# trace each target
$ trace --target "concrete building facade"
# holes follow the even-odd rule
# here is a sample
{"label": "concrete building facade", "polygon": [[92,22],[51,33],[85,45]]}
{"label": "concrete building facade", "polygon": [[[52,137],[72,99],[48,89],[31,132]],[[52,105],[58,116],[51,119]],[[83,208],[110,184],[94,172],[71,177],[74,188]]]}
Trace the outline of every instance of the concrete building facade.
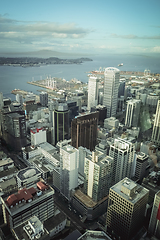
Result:
{"label": "concrete building facade", "polygon": [[140,112],[140,108],[141,102],[140,100],[132,99],[133,100],[129,100],[127,103],[127,108],[125,122],[125,126],[130,127],[137,127],[138,125],[139,118]]}
{"label": "concrete building facade", "polygon": [[72,190],[74,190],[78,185],[78,150],[70,145],[66,145],[61,148],[60,149],[60,180],[61,178],[60,186],[60,190],[63,196],[64,195],[69,201],[71,198]]}
{"label": "concrete building facade", "polygon": [[106,220],[107,228],[108,229],[115,232],[117,235],[121,237],[120,239],[124,240],[128,240],[132,238],[140,228],[143,224],[144,216],[148,199],[149,192],[150,191],[141,186],[142,185],[137,184],[128,178],[125,178],[110,188],[108,204],[107,216]]}
{"label": "concrete building facade", "polygon": [[110,145],[109,156],[113,158],[113,169],[112,180],[112,184],[114,184],[118,182],[124,178],[124,177],[128,177],[131,178],[132,176],[133,164],[135,156],[135,149],[134,145],[130,142],[120,138],[116,139],[115,139],[113,144]]}
{"label": "concrete building facade", "polygon": [[38,217],[40,221],[44,222],[45,221],[49,218],[53,216],[54,216],[54,191],[51,187],[40,181],[32,187],[28,188],[24,188],[15,192],[10,195],[8,195],[8,193],[1,196],[3,215],[4,219],[4,223],[8,223],[7,224],[11,230],[34,215]]}
{"label": "concrete building facade", "polygon": [[96,202],[103,199],[104,197],[108,195],[109,191],[109,189],[111,186],[111,179],[113,167],[113,160],[111,157],[107,156],[103,153],[97,151],[93,151],[91,156],[90,155],[85,158],[84,177],[84,190],[85,194],[86,194]]}

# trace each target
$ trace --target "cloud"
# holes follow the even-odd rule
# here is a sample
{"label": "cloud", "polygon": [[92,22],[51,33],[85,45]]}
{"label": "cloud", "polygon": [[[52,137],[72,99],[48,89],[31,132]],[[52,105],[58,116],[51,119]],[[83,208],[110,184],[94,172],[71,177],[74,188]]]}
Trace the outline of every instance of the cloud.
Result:
{"label": "cloud", "polygon": [[59,39],[59,41],[63,39],[77,39],[84,38],[92,31],[87,29],[79,27],[74,23],[67,23],[63,24],[52,22],[44,22],[18,21],[13,19],[9,19],[5,14],[5,16],[0,15],[0,44],[4,43],[5,40],[6,42],[5,47],[8,42],[8,46],[12,41],[15,46],[15,43],[20,44],[18,43],[25,44],[23,43],[30,44],[36,44],[34,43],[41,45],[45,44],[48,45],[53,42]]}
{"label": "cloud", "polygon": [[111,34],[111,37],[114,38],[129,39],[160,39],[160,35],[154,36],[137,36],[133,34],[125,35],[123,35]]}

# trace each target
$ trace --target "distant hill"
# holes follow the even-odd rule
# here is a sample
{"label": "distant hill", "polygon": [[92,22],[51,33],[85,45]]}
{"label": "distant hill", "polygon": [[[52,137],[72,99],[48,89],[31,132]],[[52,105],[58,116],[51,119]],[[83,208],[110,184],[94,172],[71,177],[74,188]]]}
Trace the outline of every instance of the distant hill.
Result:
{"label": "distant hill", "polygon": [[38,50],[40,51],[22,52],[18,52],[4,53],[0,53],[0,57],[33,57],[44,58],[55,57],[67,58],[88,57],[88,55],[87,54],[71,53],[65,53],[49,50]]}

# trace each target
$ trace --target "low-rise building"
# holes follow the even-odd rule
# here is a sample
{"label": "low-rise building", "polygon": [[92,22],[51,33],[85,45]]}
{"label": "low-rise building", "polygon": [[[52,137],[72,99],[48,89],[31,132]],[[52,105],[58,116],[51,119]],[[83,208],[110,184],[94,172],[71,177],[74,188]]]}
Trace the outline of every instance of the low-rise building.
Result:
{"label": "low-rise building", "polygon": [[40,181],[30,187],[31,188],[22,188],[22,189],[12,193],[11,195],[7,193],[2,196],[1,195],[2,206],[4,221],[9,227],[11,230],[16,227],[23,222],[27,221],[30,217],[34,216],[34,215],[38,217],[40,221],[44,222],[45,221],[51,217],[54,216],[55,209],[54,204],[54,190],[48,185],[41,181]]}

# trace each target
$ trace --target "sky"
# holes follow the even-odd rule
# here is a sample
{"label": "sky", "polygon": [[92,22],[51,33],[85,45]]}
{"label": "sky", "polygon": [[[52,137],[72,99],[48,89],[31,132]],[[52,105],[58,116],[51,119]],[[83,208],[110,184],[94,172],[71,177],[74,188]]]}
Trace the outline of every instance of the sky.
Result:
{"label": "sky", "polygon": [[104,53],[131,54],[141,54],[156,53],[160,54],[160,0],[136,0],[132,1],[124,0],[78,0],[80,1],[72,0],[29,0],[25,1],[19,0],[1,0],[0,9],[0,53],[5,52],[22,52],[42,50],[51,50],[60,52],[75,53],[89,53],[100,54]]}

